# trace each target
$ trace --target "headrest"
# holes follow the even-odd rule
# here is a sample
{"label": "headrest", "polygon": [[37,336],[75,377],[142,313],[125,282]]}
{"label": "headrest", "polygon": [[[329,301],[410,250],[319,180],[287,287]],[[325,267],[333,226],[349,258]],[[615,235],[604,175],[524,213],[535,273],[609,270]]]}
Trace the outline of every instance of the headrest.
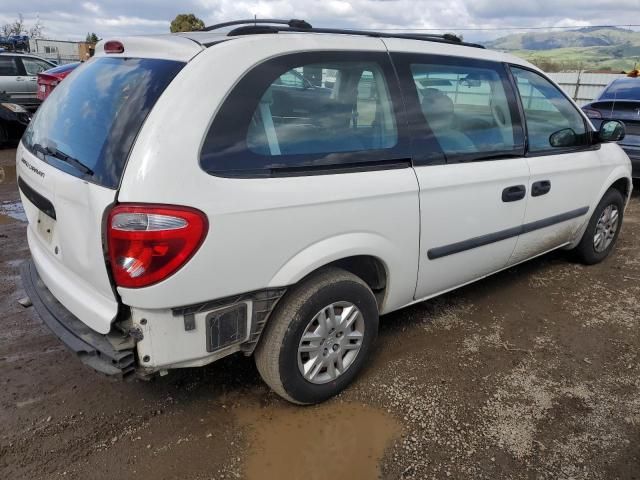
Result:
{"label": "headrest", "polygon": [[431,116],[437,116],[452,115],[454,112],[454,105],[452,100],[444,93],[434,88],[426,88],[423,93],[422,108]]}

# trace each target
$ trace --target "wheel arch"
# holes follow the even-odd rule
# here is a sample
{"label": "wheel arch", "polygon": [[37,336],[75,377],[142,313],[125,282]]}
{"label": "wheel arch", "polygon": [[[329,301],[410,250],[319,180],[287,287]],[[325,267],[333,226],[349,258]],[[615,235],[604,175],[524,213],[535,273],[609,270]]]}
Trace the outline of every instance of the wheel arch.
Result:
{"label": "wheel arch", "polygon": [[269,287],[294,285],[307,277],[328,266],[334,266],[350,272],[362,279],[373,291],[378,303],[378,308],[381,313],[384,309],[390,292],[393,269],[390,262],[386,259],[393,258],[393,245],[385,238],[376,234],[368,233],[352,233],[326,239],[309,246],[292,257],[285,263],[273,277]]}
{"label": "wheel arch", "polygon": [[577,233],[573,242],[565,249],[571,249],[576,247],[580,241],[588,225],[589,221],[595,209],[607,191],[613,188],[621,192],[623,196],[626,205],[630,198],[632,190],[632,180],[629,174],[629,172],[620,166],[611,172],[611,173],[605,182],[603,182],[603,187],[590,206],[589,211],[585,217],[586,219],[584,223]]}
{"label": "wheel arch", "polygon": [[614,181],[605,192],[612,188],[618,190],[623,196],[626,204],[631,194],[632,188],[632,182],[631,178],[626,177],[622,177]]}

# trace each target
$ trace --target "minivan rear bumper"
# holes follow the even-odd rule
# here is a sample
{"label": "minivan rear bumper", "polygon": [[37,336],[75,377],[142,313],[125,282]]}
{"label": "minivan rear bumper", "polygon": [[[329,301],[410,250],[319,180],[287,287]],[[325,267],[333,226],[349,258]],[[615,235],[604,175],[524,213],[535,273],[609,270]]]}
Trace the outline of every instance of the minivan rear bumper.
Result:
{"label": "minivan rear bumper", "polygon": [[107,375],[124,377],[134,373],[136,366],[134,348],[116,349],[106,336],[92,330],[69,311],[52,295],[40,277],[33,261],[29,260],[23,263],[21,267],[21,276],[24,288],[40,318],[55,335],[72,351],[77,354],[83,363],[100,372]]}

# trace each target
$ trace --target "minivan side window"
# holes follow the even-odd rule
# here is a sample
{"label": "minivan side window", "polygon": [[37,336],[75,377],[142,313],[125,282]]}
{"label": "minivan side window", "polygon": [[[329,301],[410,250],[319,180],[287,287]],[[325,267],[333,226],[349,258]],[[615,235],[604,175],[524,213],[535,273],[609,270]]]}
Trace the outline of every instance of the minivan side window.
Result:
{"label": "minivan side window", "polygon": [[[532,71],[512,66],[511,68],[521,99],[527,127],[528,147],[529,152],[548,152],[559,147],[571,148],[587,146],[590,142],[584,118],[562,92],[546,78]],[[562,142],[554,143],[553,137],[561,138]]]}
{"label": "minivan side window", "polygon": [[0,56],[0,76],[16,76],[20,75],[17,63],[14,57],[8,56]]}
{"label": "minivan side window", "polygon": [[278,156],[358,151],[393,147],[397,140],[397,132],[392,112],[392,105],[382,72],[376,65],[357,62],[344,62],[328,65],[309,65],[311,69],[322,72],[320,85],[297,91],[282,87],[278,82],[272,83],[264,93],[255,109],[247,134],[247,145],[253,153],[274,157]]}
{"label": "minivan side window", "polygon": [[410,66],[422,112],[433,134],[447,157],[466,154],[513,151],[516,147],[514,128],[506,92],[500,72],[492,68],[466,66],[462,61],[460,65],[431,63],[427,64],[415,63]]}
{"label": "minivan side window", "polygon": [[205,140],[201,154],[201,166],[210,173],[218,175],[245,176],[277,174],[286,170],[324,167],[349,166],[408,158],[407,147],[403,146],[396,119],[399,101],[393,101],[392,94],[399,98],[398,85],[390,85],[388,79],[393,77],[390,66],[368,58],[379,54],[339,52],[316,52],[290,55],[269,60],[248,73],[238,84],[228,97],[214,120]]}
{"label": "minivan side window", "polygon": [[391,56],[397,70],[406,105],[408,127],[411,137],[411,157],[414,165],[431,165],[522,157],[524,153],[524,135],[516,96],[506,68],[502,63],[480,59],[443,55],[393,52]]}

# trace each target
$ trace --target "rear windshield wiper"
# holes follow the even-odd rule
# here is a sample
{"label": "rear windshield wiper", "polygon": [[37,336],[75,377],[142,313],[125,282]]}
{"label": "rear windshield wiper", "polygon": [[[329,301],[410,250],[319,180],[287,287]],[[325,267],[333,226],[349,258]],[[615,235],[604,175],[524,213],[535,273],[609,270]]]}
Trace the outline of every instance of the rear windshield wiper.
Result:
{"label": "rear windshield wiper", "polygon": [[39,144],[34,144],[33,148],[37,153],[38,151],[46,155],[51,156],[73,166],[78,170],[87,175],[91,176],[94,174],[93,170],[75,158],[68,155],[56,148],[53,148]]}

